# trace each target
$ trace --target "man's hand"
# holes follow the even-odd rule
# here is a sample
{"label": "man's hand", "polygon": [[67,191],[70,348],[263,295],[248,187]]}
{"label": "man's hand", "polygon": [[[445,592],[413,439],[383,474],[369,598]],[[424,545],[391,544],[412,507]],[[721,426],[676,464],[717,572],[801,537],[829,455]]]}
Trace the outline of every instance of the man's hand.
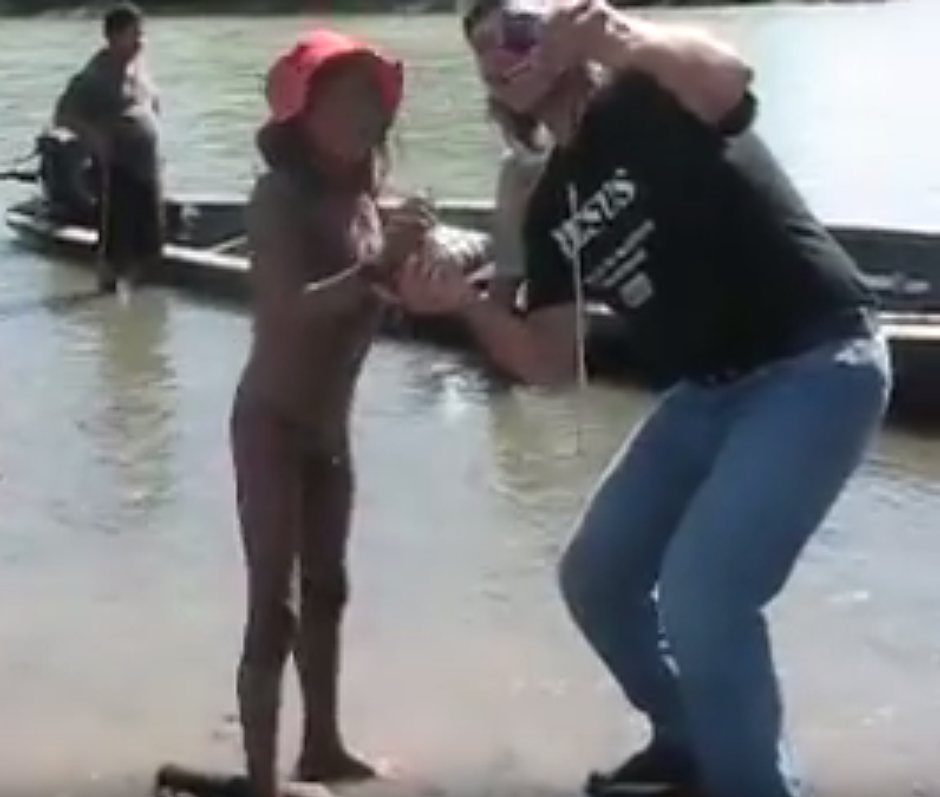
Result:
{"label": "man's hand", "polygon": [[457,313],[474,303],[479,297],[478,291],[469,281],[466,274],[459,269],[418,257],[414,257],[405,263],[396,275],[394,282],[394,300],[407,311],[420,315],[444,315]]}
{"label": "man's hand", "polygon": [[577,0],[554,11],[546,24],[544,35],[536,53],[536,59],[543,69],[558,72],[592,61],[612,71],[635,69],[642,71],[654,78],[689,110],[708,123],[720,123],[741,104],[753,79],[753,70],[731,47],[701,29],[654,23],[624,14],[603,0]]}
{"label": "man's hand", "polygon": [[[607,3],[602,0],[575,0],[558,7],[553,11],[545,23],[539,43],[534,55],[539,68],[551,74],[559,75],[588,62],[598,62],[606,65],[607,60],[606,53],[610,46],[613,26],[624,24],[621,16]],[[622,33],[626,34],[629,29],[623,28]]]}

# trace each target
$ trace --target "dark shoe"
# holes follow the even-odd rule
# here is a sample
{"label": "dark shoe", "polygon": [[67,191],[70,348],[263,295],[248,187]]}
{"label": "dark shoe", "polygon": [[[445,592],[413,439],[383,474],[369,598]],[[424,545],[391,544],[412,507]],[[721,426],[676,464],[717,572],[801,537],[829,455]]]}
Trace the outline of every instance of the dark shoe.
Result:
{"label": "dark shoe", "polygon": [[635,795],[662,797],[691,797],[696,793],[697,781],[695,764],[689,753],[660,745],[651,745],[634,755],[612,771],[605,773],[594,773],[590,775],[585,786],[585,792],[593,797],[631,797]]}

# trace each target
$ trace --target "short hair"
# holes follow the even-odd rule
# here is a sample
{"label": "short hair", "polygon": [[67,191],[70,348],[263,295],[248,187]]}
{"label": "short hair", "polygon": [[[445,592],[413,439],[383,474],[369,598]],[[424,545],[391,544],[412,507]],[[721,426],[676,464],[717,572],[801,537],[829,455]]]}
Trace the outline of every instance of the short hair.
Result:
{"label": "short hair", "polygon": [[464,2],[458,3],[458,10],[460,14],[463,31],[465,36],[470,36],[476,26],[480,23],[484,17],[503,6],[502,0],[464,0]]}
{"label": "short hair", "polygon": [[143,22],[144,16],[142,10],[136,5],[130,2],[122,2],[110,8],[103,17],[103,34],[108,38],[121,34],[130,28]]}

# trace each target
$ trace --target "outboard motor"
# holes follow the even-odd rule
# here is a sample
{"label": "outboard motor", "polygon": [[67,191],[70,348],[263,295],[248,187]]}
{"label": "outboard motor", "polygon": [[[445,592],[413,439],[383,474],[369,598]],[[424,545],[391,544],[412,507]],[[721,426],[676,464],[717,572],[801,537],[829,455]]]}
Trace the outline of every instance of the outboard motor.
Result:
{"label": "outboard motor", "polygon": [[39,160],[39,180],[45,198],[49,205],[50,216],[63,221],[82,224],[93,223],[97,215],[100,192],[100,181],[99,170],[91,152],[73,132],[60,128],[56,128],[42,133],[37,139],[36,149]]}

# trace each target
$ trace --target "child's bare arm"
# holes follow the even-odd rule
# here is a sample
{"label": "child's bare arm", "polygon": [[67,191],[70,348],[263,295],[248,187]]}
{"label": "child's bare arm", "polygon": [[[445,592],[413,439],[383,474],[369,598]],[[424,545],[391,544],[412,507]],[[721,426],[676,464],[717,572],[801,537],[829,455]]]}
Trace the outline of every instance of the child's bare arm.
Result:
{"label": "child's bare arm", "polygon": [[[325,241],[313,251],[311,241],[316,239],[316,232],[302,229],[292,198],[276,178],[262,178],[252,197],[246,218],[249,242],[252,252],[252,280],[258,312],[276,321],[315,319],[329,319],[352,310],[373,299],[374,294],[362,264],[356,262],[334,241]],[[319,261],[323,273],[331,275],[321,280],[312,281],[310,263]]]}

